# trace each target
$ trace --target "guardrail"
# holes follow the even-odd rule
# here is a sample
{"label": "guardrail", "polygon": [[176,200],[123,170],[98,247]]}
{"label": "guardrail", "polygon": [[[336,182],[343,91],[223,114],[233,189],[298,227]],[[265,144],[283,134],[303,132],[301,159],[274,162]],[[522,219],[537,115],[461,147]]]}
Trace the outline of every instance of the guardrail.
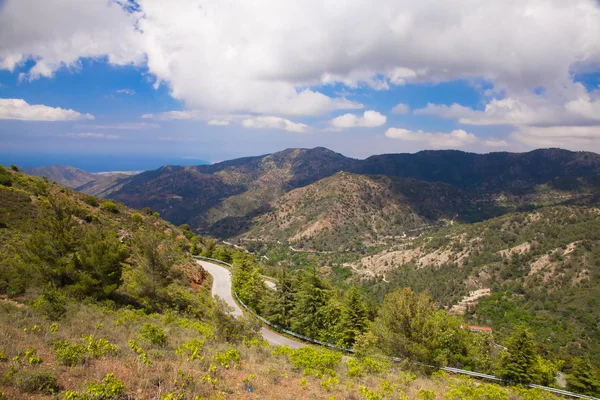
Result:
{"label": "guardrail", "polygon": [[[308,342],[335,349],[353,353],[353,349],[340,347],[333,344],[320,341],[291,331],[270,322],[250,309],[238,296],[236,292],[233,293],[236,299],[245,309],[266,325],[278,331],[283,332],[291,336],[302,340]],[[497,376],[471,371],[450,367],[438,367],[420,363],[413,363],[413,364],[441,370],[452,373],[465,375],[477,378],[506,383],[512,383]],[[523,386],[531,388],[535,388],[561,395],[576,398],[591,400],[600,400],[599,398],[589,396],[560,389],[533,384],[527,384]],[[192,256],[196,258],[216,262],[226,266],[230,269],[234,266],[221,260],[198,256]],[[399,362],[407,361],[396,357],[389,357],[390,361]]]}

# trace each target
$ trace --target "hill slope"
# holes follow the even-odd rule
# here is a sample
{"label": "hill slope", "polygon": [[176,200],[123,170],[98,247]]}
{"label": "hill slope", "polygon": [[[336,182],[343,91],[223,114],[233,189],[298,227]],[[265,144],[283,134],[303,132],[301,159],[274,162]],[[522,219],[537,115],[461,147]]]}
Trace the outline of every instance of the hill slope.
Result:
{"label": "hill slope", "polygon": [[45,166],[33,168],[26,168],[22,170],[27,174],[39,177],[45,177],[52,181],[57,183],[62,186],[68,187],[73,189],[83,185],[96,179],[96,175],[77,168],[65,165],[54,165],[52,166]]}
{"label": "hill slope", "polygon": [[[538,339],[554,351],[575,354],[590,354],[596,365],[600,365],[600,216],[600,209],[574,206],[546,207],[533,212],[511,214],[475,224],[448,227],[436,233],[392,247],[385,251],[349,264],[357,276],[368,278],[377,277],[366,284],[375,292],[381,294],[398,287],[412,287],[415,291],[428,291],[437,302],[458,313],[466,312],[473,322],[491,326],[502,334],[507,334],[519,325],[526,325],[536,333]],[[468,294],[480,289],[483,296],[479,299]],[[490,289],[489,297],[483,289]]]}
{"label": "hill slope", "polygon": [[269,242],[285,241],[298,248],[305,248],[323,251],[357,251],[368,246],[388,243],[392,237],[399,237],[428,227],[445,225],[458,216],[471,216],[476,213],[479,219],[502,213],[503,209],[485,201],[478,201],[466,192],[448,184],[423,182],[404,178],[358,175],[341,172],[312,184],[289,192],[273,203],[273,210],[255,219],[254,229],[243,237]]}
{"label": "hill slope", "polygon": [[[502,153],[476,154],[457,151],[425,151],[414,154],[393,154],[374,156],[364,160],[354,160],[323,148],[309,149],[290,149],[264,156],[243,158],[205,166],[187,167],[168,166],[133,177],[107,196],[137,208],[148,207],[159,211],[169,220],[176,224],[187,223],[205,233],[224,238],[236,237],[252,229],[255,218],[270,211],[280,197],[291,190],[309,185],[343,170],[357,174],[382,175],[449,184],[463,191],[455,191],[458,195],[476,199],[508,212],[523,206],[540,206],[566,203],[579,204],[598,204],[600,183],[600,156],[596,154],[555,149],[538,150],[527,153]],[[470,215],[458,215],[464,220],[476,220],[477,213],[465,209]],[[482,212],[481,218],[488,217],[487,212]]]}

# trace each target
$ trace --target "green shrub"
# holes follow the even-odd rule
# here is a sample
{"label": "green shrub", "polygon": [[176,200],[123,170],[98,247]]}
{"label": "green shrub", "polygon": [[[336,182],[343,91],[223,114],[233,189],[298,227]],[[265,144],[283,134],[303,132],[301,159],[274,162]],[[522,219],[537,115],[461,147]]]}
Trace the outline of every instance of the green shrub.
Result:
{"label": "green shrub", "polygon": [[470,380],[463,380],[460,382],[451,386],[451,390],[444,395],[445,398],[449,400],[508,400],[508,392],[504,389],[495,385],[483,383],[477,383],[477,384]]}
{"label": "green shrub", "polygon": [[165,333],[163,329],[154,324],[148,323],[141,328],[139,337],[145,340],[154,345],[163,346],[167,344],[167,338]]}
{"label": "green shrub", "polygon": [[0,185],[3,186],[8,187],[12,186],[12,180],[10,176],[9,175],[1,174],[0,175]]}
{"label": "green shrub", "polygon": [[84,197],[83,201],[87,204],[93,207],[98,207],[99,203],[96,197],[89,195],[88,195]]}
{"label": "green shrub", "polygon": [[56,393],[60,390],[57,378],[53,373],[46,371],[38,371],[34,372],[26,371],[20,371],[14,374],[14,382],[17,387],[23,391],[29,393],[52,394]]}
{"label": "green shrub", "polygon": [[340,362],[342,357],[341,353],[334,352],[323,349],[315,349],[311,347],[304,347],[294,350],[287,356],[295,369],[304,369],[304,373],[318,376],[326,373],[333,376],[336,374],[334,370]]}
{"label": "green shrub", "polygon": [[0,390],[0,400],[9,400],[8,398],[3,391]]}
{"label": "green shrub", "polygon": [[67,310],[66,305],[66,299],[62,293],[53,285],[49,285],[44,288],[42,295],[34,302],[33,307],[39,311],[45,317],[51,320],[58,320],[64,316]]}
{"label": "green shrub", "polygon": [[57,363],[61,365],[70,366],[74,366],[83,363],[86,357],[87,350],[85,346],[81,344],[75,344],[71,345],[67,340],[61,340],[53,343],[53,348],[56,354],[57,358]]}
{"label": "green shrub", "polygon": [[362,377],[368,374],[380,374],[389,371],[389,361],[385,360],[378,360],[374,358],[370,357],[365,357],[360,359],[354,358],[349,359],[347,365],[347,375],[354,378],[358,377]]}
{"label": "green shrub", "polygon": [[97,383],[93,382],[88,384],[87,393],[92,396],[93,399],[98,400],[114,400],[123,398],[126,390],[125,386],[121,380],[117,379],[113,373],[108,373],[103,379],[101,383]]}
{"label": "green shrub", "polygon": [[139,224],[143,223],[143,217],[138,213],[134,213],[131,217],[131,218],[134,223],[139,225]]}
{"label": "green shrub", "polygon": [[179,346],[176,350],[176,354],[184,358],[188,361],[192,361],[197,359],[201,360],[204,358],[202,355],[203,348],[205,341],[195,338],[186,342]]}
{"label": "green shrub", "polygon": [[119,212],[117,205],[114,202],[110,201],[105,201],[107,202],[103,202],[100,206],[101,210],[107,211],[115,214]]}
{"label": "green shrub", "polygon": [[18,166],[14,165],[16,164],[11,164],[10,167],[13,171],[18,172],[19,172],[19,170]]}
{"label": "green shrub", "polygon": [[38,350],[29,348],[25,350],[25,357],[30,365],[38,365],[42,363],[43,359],[39,356],[37,355],[37,351]]}
{"label": "green shrub", "polygon": [[106,355],[115,355],[119,352],[117,346],[110,344],[107,340],[103,338],[95,339],[95,335],[91,335],[89,336],[84,334],[82,337],[87,343],[87,351],[91,356],[95,358],[99,358]]}
{"label": "green shrub", "polygon": [[226,351],[215,355],[214,358],[220,365],[227,369],[236,364],[240,363],[241,359],[239,351],[235,349],[231,348]]}
{"label": "green shrub", "polygon": [[0,362],[4,362],[7,361],[7,357],[6,353],[4,353],[1,349],[0,351]]}
{"label": "green shrub", "polygon": [[434,391],[429,390],[421,388],[418,392],[417,394],[420,400],[434,400],[436,399],[436,395]]}

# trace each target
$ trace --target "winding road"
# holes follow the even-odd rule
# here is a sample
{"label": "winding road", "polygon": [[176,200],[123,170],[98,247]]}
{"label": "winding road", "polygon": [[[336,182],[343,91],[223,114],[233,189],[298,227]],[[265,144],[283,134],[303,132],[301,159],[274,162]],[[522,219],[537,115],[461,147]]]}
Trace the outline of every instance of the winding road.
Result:
{"label": "winding road", "polygon": [[[213,279],[212,294],[221,298],[230,306],[233,308],[232,315],[236,317],[243,315],[243,312],[234,299],[231,290],[231,274],[229,270],[224,267],[214,263],[202,260],[195,260],[199,265],[212,275]],[[261,332],[264,339],[272,346],[278,346],[282,345],[294,348],[299,348],[305,346],[305,344],[281,335],[264,327],[262,327]]]}

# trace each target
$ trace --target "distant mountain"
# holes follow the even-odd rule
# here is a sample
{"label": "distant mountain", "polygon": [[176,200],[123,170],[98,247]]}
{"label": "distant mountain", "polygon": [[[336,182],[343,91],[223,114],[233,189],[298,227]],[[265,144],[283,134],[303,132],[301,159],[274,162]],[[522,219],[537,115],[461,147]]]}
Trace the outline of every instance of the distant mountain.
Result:
{"label": "distant mountain", "polygon": [[96,175],[77,168],[65,165],[54,165],[52,166],[45,166],[34,168],[24,168],[23,171],[28,174],[40,177],[46,177],[51,181],[55,182],[60,185],[68,187],[73,189],[83,185],[96,179]]}
{"label": "distant mountain", "polygon": [[589,152],[573,152],[561,149],[539,149],[525,153],[513,153],[503,152],[484,154],[478,154],[452,150],[430,151],[423,151],[413,154],[389,154],[372,156],[361,162],[356,164],[352,171],[356,173],[404,177],[431,182],[444,182],[464,189],[484,191],[505,191],[512,194],[520,195],[532,192],[537,185],[546,184],[557,190],[572,190],[586,185],[600,187],[600,155]]}
{"label": "distant mountain", "polygon": [[208,165],[189,167],[167,166],[154,171],[148,171],[135,176],[119,190],[107,196],[136,208],[149,207],[160,212],[167,219],[177,224],[187,223],[196,228],[202,228],[210,233],[213,226],[235,221],[233,225],[241,227],[245,221],[268,210],[271,203],[289,190],[315,182],[339,171],[349,169],[357,161],[323,148],[313,149],[290,149],[269,155],[245,158]]}
{"label": "distant mountain", "polygon": [[93,175],[95,179],[75,188],[77,190],[94,196],[105,197],[109,194],[121,188],[125,184],[136,174],[116,172],[114,173],[97,173]]}
{"label": "distant mountain", "polygon": [[252,230],[242,238],[269,242],[282,241],[288,242],[295,247],[313,249],[321,251],[359,251],[364,247],[388,243],[391,237],[401,237],[411,232],[418,231],[433,225],[444,225],[459,216],[468,217],[475,213],[479,214],[475,219],[483,219],[504,213],[503,208],[487,201],[480,202],[467,192],[448,184],[426,182],[405,178],[359,175],[341,172],[305,187],[292,190],[274,202],[272,211],[255,218]]}
{"label": "distant mountain", "polygon": [[[574,152],[558,149],[545,149],[524,153],[501,153],[477,154],[451,150],[425,151],[413,154],[392,154],[373,156],[363,160],[352,159],[324,148],[290,149],[263,156],[249,157],[208,165],[186,167],[170,166],[143,173],[119,183],[112,193],[98,193],[137,208],[150,207],[175,224],[187,223],[205,233],[223,238],[230,238],[245,234],[264,221],[261,216],[280,206],[279,200],[291,190],[309,185],[342,171],[363,175],[378,175],[451,185],[463,203],[476,202],[478,207],[462,207],[456,211],[460,221],[475,221],[520,209],[559,204],[596,204],[599,199],[597,194],[600,187],[600,156],[594,153]],[[319,194],[326,192],[329,182],[324,182],[318,190]],[[441,210],[429,210],[441,215]],[[394,185],[395,180],[384,183]],[[306,214],[312,214],[308,208]]]}

